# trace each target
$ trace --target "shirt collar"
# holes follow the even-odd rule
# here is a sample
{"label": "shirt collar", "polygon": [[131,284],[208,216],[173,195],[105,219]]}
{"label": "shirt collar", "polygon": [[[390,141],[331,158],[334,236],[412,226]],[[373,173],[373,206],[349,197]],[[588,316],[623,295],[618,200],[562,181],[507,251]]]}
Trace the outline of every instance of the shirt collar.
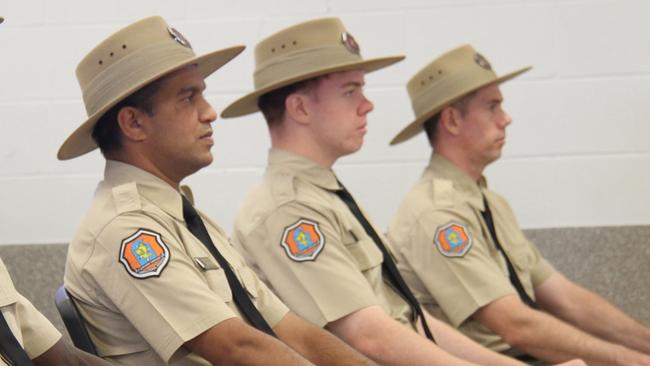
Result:
{"label": "shirt collar", "polygon": [[468,203],[480,211],[484,210],[483,194],[487,191],[487,181],[485,177],[481,176],[478,181],[475,181],[468,175],[450,161],[441,155],[433,152],[429,164],[424,174],[431,175],[433,179],[445,179],[453,182],[455,190],[461,192],[466,199]]}
{"label": "shirt collar", "polygon": [[154,204],[173,217],[184,222],[182,207],[182,198],[179,192],[173,187],[158,177],[144,170],[129,164],[113,160],[107,160],[105,168],[104,179],[104,183],[109,185],[112,188],[124,184],[132,182],[136,183],[139,195]]}
{"label": "shirt collar", "polygon": [[339,184],[336,176],[332,170],[324,167],[313,161],[301,155],[285,150],[271,148],[269,152],[268,167],[268,172],[280,172],[284,171],[302,180],[310,183],[327,190],[334,191],[338,190],[342,188]]}

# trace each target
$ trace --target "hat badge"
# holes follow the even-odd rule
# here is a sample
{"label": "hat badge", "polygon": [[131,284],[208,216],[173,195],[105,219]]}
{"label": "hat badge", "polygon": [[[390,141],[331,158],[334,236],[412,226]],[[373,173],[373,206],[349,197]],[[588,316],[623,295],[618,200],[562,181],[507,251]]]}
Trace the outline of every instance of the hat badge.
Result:
{"label": "hat badge", "polygon": [[490,63],[487,60],[484,56],[477,52],[476,52],[474,57],[474,61],[481,67],[487,70],[492,70]]}
{"label": "hat badge", "polygon": [[191,49],[192,47],[190,43],[179,31],[174,28],[170,26],[169,25],[168,30],[168,31],[172,38],[173,39],[177,42],[183,46]]}
{"label": "hat badge", "polygon": [[341,41],[347,49],[349,51],[352,53],[359,55],[360,53],[360,48],[358,44],[354,38],[351,34],[347,32],[343,32],[341,35]]}

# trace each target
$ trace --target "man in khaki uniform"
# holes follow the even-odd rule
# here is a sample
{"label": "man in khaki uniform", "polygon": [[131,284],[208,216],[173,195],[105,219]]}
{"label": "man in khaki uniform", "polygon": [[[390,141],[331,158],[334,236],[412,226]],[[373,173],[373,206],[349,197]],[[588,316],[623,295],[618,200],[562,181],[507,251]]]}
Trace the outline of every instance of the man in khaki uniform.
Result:
{"label": "man in khaki uniform", "polygon": [[[261,41],[256,47],[255,91],[239,99],[224,110],[223,117],[239,116],[262,110],[269,126],[272,146],[267,169],[261,184],[249,195],[236,218],[233,240],[260,275],[293,311],[320,327],[325,327],[357,349],[382,364],[399,365],[470,365],[463,358],[479,363],[506,365],[520,363],[484,349],[422,312],[414,298],[412,304],[405,289],[400,287],[397,270],[391,273],[390,248],[338,180],[331,167],[339,157],[355,152],[361,147],[366,129],[366,116],[374,107],[363,94],[364,74],[392,64],[404,58],[399,56],[363,60],[358,45],[339,19],[327,18],[305,22],[283,30]],[[453,356],[413,330],[423,322],[423,315],[440,346],[454,354]]]}
{"label": "man in khaki uniform", "polygon": [[218,116],[204,97],[205,78],[244,50],[240,45],[196,57],[187,39],[159,17],[150,17],[127,26],[106,39],[81,61],[77,73],[89,117],[62,145],[58,154],[59,159],[71,159],[91,151],[98,146],[107,160],[104,179],[97,188],[94,200],[69,248],[64,279],[66,287],[76,300],[99,354],[117,365],[207,365],[211,364],[270,365],[372,365],[370,361],[334,337],[292,314],[246,265],[229,243],[222,229],[204,215],[194,209],[190,192],[186,189],[181,195],[180,181],[211,162],[212,133],[211,124]]}
{"label": "man in khaki uniform", "polygon": [[512,118],[500,107],[503,99],[498,85],[527,71],[529,67],[498,77],[487,60],[468,45],[447,52],[416,73],[407,85],[416,118],[393,139],[391,144],[400,143],[425,130],[433,151],[429,165],[403,202],[389,228],[389,238],[395,246],[401,272],[424,306],[434,315],[489,348],[535,362],[534,358],[556,363],[572,357],[580,357],[590,365],[649,365],[650,358],[642,353],[650,353],[650,329],[637,323],[600,297],[574,284],[554,270],[522,232],[509,205],[503,197],[489,190],[482,172],[487,165],[499,158],[505,139],[505,131]]}
{"label": "man in khaki uniform", "polygon": [[[0,259],[0,313],[11,333],[12,337],[3,337],[0,340],[0,366],[14,365],[19,366],[26,365],[47,366],[76,365],[86,365],[109,366],[108,362],[75,348],[62,339],[61,335],[48,319],[44,316],[25,298],[17,292],[2,259]],[[11,338],[15,340],[26,355],[26,358],[21,358],[9,350],[13,341]]]}
{"label": "man in khaki uniform", "polygon": [[[0,366],[7,366],[11,365],[22,366],[32,365],[41,366],[82,365],[90,365],[105,366],[109,365],[106,361],[84,352],[70,345],[62,339],[61,335],[48,319],[35,308],[27,299],[17,292],[9,273],[2,259],[0,257]],[[0,24],[4,23],[4,18],[0,16]]]}

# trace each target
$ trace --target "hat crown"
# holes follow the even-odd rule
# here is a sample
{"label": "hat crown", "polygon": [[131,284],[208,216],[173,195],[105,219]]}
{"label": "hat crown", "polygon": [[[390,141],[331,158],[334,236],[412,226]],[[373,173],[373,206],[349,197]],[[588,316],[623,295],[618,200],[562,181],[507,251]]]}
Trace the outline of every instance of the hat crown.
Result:
{"label": "hat crown", "polygon": [[[275,60],[285,57],[288,55],[315,48],[336,47],[346,47],[342,40],[343,34],[347,34],[346,30],[340,19],[336,18],[324,18],[305,22],[295,25],[273,34],[259,42],[255,49],[255,58],[256,70]],[[348,52],[355,54],[352,50]]]}
{"label": "hat crown", "polygon": [[340,64],[356,62],[361,60],[358,45],[354,39],[346,30],[340,19],[336,18],[324,18],[305,22],[289,27],[270,36],[261,41],[255,48],[255,61],[254,84],[257,89],[291,77],[298,74],[329,67]]}
{"label": "hat crown", "polygon": [[464,45],[447,52],[436,59],[424,67],[413,76],[407,84],[408,93],[412,101],[427,90],[450,78],[460,75],[470,75],[481,80],[481,76],[488,78],[496,78],[496,75],[485,58],[481,55],[470,45]]}
{"label": "hat crown", "polygon": [[84,57],[77,67],[76,75],[81,88],[88,115],[92,114],[104,100],[113,96],[102,92],[108,79],[117,78],[125,74],[129,76],[130,82],[121,85],[121,90],[114,89],[115,92],[123,91],[129,84],[133,85],[140,78],[145,78],[157,71],[153,66],[148,67],[146,62],[167,52],[180,52],[184,58],[190,58],[195,56],[187,41],[176,31],[168,25],[164,19],[158,16],[152,16],[136,22],[114,33],[98,45]]}

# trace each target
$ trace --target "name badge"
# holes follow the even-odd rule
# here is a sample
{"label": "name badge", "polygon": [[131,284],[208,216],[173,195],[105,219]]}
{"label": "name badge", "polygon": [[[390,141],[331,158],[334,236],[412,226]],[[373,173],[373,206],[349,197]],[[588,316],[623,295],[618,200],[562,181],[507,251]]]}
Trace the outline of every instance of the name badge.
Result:
{"label": "name badge", "polygon": [[211,258],[209,257],[195,257],[194,259],[198,266],[204,270],[204,271],[218,269],[221,267]]}

